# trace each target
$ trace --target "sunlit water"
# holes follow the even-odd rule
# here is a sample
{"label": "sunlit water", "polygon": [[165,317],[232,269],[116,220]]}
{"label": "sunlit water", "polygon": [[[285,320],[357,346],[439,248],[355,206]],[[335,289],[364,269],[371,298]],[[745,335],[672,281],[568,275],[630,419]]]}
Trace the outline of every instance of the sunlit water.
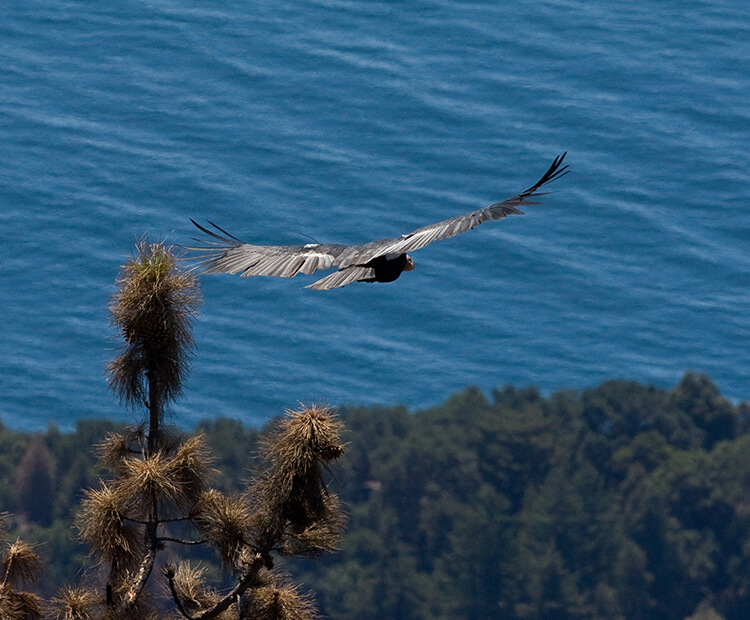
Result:
{"label": "sunlit water", "polygon": [[173,420],[188,427],[203,417],[234,416],[254,425],[301,402],[403,404],[413,409],[434,405],[464,386],[537,385],[545,392],[586,387],[620,376],[670,387],[689,369],[708,373],[728,398],[749,398],[750,137],[750,4],[738,1],[652,3],[640,0],[617,6],[603,0],[555,2],[285,2],[144,2],[92,3],[32,0],[4,8],[0,22],[0,421],[13,428],[44,429],[50,420],[68,429],[80,418],[140,419],[109,394],[103,370],[120,345],[106,311],[119,269],[141,235],[187,244],[194,234],[189,218],[214,221],[247,241],[262,244],[321,242],[358,243],[398,234],[499,200],[530,186],[565,149],[572,173],[555,183],[543,205],[414,253],[417,268],[391,285],[357,284],[326,293],[302,288],[314,279],[202,277],[205,301],[194,326],[197,348],[184,396],[174,407]]}

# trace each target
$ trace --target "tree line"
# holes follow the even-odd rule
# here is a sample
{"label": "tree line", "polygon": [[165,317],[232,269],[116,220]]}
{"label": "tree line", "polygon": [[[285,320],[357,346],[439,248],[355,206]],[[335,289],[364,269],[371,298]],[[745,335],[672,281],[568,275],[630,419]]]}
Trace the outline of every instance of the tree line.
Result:
{"label": "tree line", "polygon": [[319,591],[324,609],[334,618],[376,617],[413,618],[705,619],[750,617],[750,446],[748,405],[732,406],[705,375],[687,374],[672,391],[622,380],[610,381],[590,390],[557,393],[545,399],[535,388],[496,390],[488,400],[478,389],[467,389],[439,407],[412,415],[402,408],[349,409],[341,413],[351,433],[346,470],[339,475],[342,496],[350,505],[351,523],[341,551],[305,573],[303,580]]}
{"label": "tree line", "polygon": [[[618,379],[588,390],[563,392],[544,397],[535,389],[506,387],[487,396],[471,387],[434,409],[411,413],[402,407],[347,407],[338,412],[345,425],[346,457],[328,485],[342,500],[350,521],[339,552],[320,560],[285,564],[298,582],[316,592],[321,613],[332,618],[554,618],[737,619],[750,617],[750,409],[726,401],[707,377],[688,373],[672,391]],[[119,430],[112,422],[80,422],[74,434],[51,428],[42,436],[0,429],[0,500],[17,514],[16,526],[37,548],[47,567],[45,588],[51,591],[87,563],[87,550],[71,534],[84,489],[93,487],[101,474],[91,449],[103,435]],[[257,463],[259,431],[226,418],[201,423],[198,428],[215,460],[216,485],[223,493],[234,493]]]}

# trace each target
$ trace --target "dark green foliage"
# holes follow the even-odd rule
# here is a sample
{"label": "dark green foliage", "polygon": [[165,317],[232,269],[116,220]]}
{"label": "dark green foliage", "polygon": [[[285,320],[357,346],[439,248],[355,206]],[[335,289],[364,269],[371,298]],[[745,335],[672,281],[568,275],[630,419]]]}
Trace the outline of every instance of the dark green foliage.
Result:
{"label": "dark green foliage", "polygon": [[[325,615],[338,620],[380,617],[406,619],[505,618],[692,620],[740,620],[750,616],[750,407],[726,402],[706,377],[689,374],[670,392],[626,381],[611,381],[582,393],[566,392],[543,398],[535,389],[497,389],[489,399],[477,389],[468,389],[437,408],[412,414],[403,408],[352,408],[339,411],[346,426],[347,457],[329,486],[346,504],[351,519],[341,553],[306,564],[296,575],[315,592]],[[115,427],[105,423],[82,423],[75,434],[65,434],[52,427],[43,439],[54,460],[58,481],[51,526],[24,535],[31,542],[44,542],[37,549],[48,566],[41,593],[47,593],[79,571],[84,555],[70,540],[69,518],[74,512],[81,486],[92,487],[100,474],[94,469],[91,445]],[[239,489],[253,467],[258,433],[234,421],[221,419],[200,424],[219,471],[218,487],[227,493]],[[11,487],[15,468],[4,460],[7,453],[23,457],[31,437],[0,429],[0,496]],[[285,562],[284,570],[294,570],[297,562]]]}
{"label": "dark green foliage", "polygon": [[715,385],[705,376],[688,373],[668,398],[669,406],[686,414],[690,419],[703,433],[702,446],[708,450],[718,441],[732,439],[735,435],[738,419],[738,414],[727,400],[721,397]]}
{"label": "dark green foliage", "polygon": [[0,512],[15,508],[16,495],[15,488],[16,470],[19,463],[27,451],[31,436],[27,434],[13,432],[0,424]]}
{"label": "dark green foliage", "polygon": [[748,617],[750,595],[750,438],[741,434],[747,418],[745,406],[735,407],[721,397],[709,379],[689,373],[672,392],[625,381],[611,381],[582,393],[566,392],[543,399],[535,389],[494,391],[492,403],[474,388],[455,396],[441,407],[409,416],[402,408],[341,411],[351,432],[350,469],[339,477],[342,499],[351,502],[352,519],[343,551],[302,576],[319,594],[324,612],[338,620],[361,617],[435,618],[679,619],[709,613],[736,619]]}
{"label": "dark green foliage", "polygon": [[42,437],[34,434],[27,449],[16,470],[15,483],[17,511],[29,520],[44,526],[50,525],[52,517],[52,511],[56,484],[55,473],[55,465]]}
{"label": "dark green foliage", "polygon": [[199,422],[196,432],[204,435],[206,442],[210,446],[215,459],[213,465],[217,471],[213,486],[224,493],[239,491],[243,486],[243,482],[249,475],[256,463],[257,452],[256,448],[260,433],[255,429],[244,427],[239,421],[226,418],[219,418],[212,421],[206,420]]}

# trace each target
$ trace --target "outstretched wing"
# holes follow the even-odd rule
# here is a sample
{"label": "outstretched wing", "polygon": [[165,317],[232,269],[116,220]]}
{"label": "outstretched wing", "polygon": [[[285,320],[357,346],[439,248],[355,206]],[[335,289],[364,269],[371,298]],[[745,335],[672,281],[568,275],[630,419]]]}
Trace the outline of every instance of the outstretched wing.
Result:
{"label": "outstretched wing", "polygon": [[329,244],[315,244],[284,246],[263,246],[244,243],[215,224],[208,222],[217,232],[210,230],[191,219],[194,225],[212,239],[200,240],[201,246],[186,246],[186,248],[200,253],[197,264],[204,267],[206,273],[227,273],[245,276],[270,276],[291,277],[299,273],[310,274],[316,271],[336,267],[340,269],[309,286],[318,289],[328,289],[346,285],[355,281],[368,280],[374,276],[374,270],[365,265],[379,256],[407,253],[420,249],[435,241],[449,238],[467,231],[486,221],[502,219],[511,214],[522,214],[518,206],[538,204],[530,199],[546,195],[538,191],[542,186],[566,174],[569,166],[562,166],[566,152],[555,159],[550,167],[537,183],[519,194],[485,208],[429,225],[397,238],[384,239],[356,246]]}
{"label": "outstretched wing", "polygon": [[222,273],[239,274],[243,276],[269,276],[292,277],[298,273],[310,274],[315,271],[328,269],[334,266],[335,259],[349,246],[316,244],[285,246],[265,246],[246,244],[215,224],[209,222],[220,234],[208,229],[191,219],[194,225],[204,233],[210,236],[213,240],[199,240],[203,246],[185,246],[190,250],[202,253],[196,265],[204,267],[205,273]]}
{"label": "outstretched wing", "polygon": [[528,199],[546,195],[546,192],[537,192],[542,186],[566,174],[569,166],[562,166],[566,152],[555,159],[550,167],[537,183],[519,194],[485,208],[423,227],[400,237],[376,241],[361,245],[345,247],[333,264],[340,268],[364,264],[381,255],[408,253],[422,248],[433,242],[449,238],[468,231],[486,221],[502,219],[511,214],[523,214],[518,208],[521,205],[531,205],[539,203]]}

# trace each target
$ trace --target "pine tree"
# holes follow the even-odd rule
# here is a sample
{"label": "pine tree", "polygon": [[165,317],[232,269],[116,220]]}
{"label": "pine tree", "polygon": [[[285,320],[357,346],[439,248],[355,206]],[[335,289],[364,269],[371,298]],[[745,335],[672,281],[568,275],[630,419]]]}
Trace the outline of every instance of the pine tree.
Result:
{"label": "pine tree", "polygon": [[163,618],[148,587],[159,552],[204,545],[213,546],[234,578],[234,586],[224,593],[205,583],[206,570],[186,561],[165,563],[162,573],[177,612],[186,619],[304,619],[317,617],[312,600],[273,569],[273,553],[290,556],[316,556],[337,549],[345,522],[336,496],[328,492],[323,476],[328,463],[342,455],[341,424],[329,409],[307,408],[287,413],[263,444],[261,469],[242,494],[228,495],[211,488],[212,460],[201,435],[183,438],[163,426],[164,410],[180,395],[192,347],[191,322],[200,299],[197,280],[192,272],[179,269],[171,250],[163,245],[143,242],[138,244],[138,255],[124,266],[111,308],[113,323],[119,327],[126,342],[120,354],[109,366],[110,387],[127,403],[147,409],[147,423],[120,433],[111,433],[98,448],[101,464],[111,472],[110,478],[86,493],[78,523],[82,539],[90,545],[104,572],[104,587],[89,585],[62,588],[53,602],[57,618]]}

